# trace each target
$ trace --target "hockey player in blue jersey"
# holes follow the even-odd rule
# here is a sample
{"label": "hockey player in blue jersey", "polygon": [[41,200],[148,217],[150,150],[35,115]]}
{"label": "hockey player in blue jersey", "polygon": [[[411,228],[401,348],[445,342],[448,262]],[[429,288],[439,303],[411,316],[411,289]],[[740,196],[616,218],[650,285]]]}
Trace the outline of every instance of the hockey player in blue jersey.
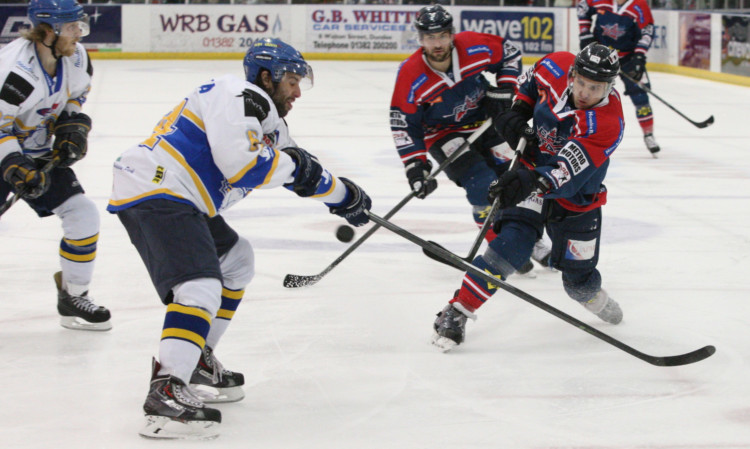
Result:
{"label": "hockey player in blue jersey", "polygon": [[[453,19],[450,13],[440,5],[429,5],[418,11],[414,24],[419,34],[419,40],[422,47],[400,65],[391,101],[390,118],[392,135],[410,186],[418,198],[423,199],[437,188],[437,180],[426,180],[433,168],[427,154],[441,164],[465,142],[467,137],[487,119],[489,109],[497,113],[510,106],[517,87],[517,79],[521,69],[521,51],[517,45],[498,36],[467,31],[454,34]],[[491,128],[443,170],[449,179],[464,189],[467,199],[472,207],[474,222],[481,227],[490,208],[486,194],[488,186],[507,166],[512,150]],[[535,260],[545,263],[549,250],[540,240],[535,256]],[[489,72],[498,86],[490,88],[482,72]],[[520,272],[526,273],[534,266],[528,261]],[[488,232],[488,242],[495,234]],[[488,89],[493,98],[486,96]]]}
{"label": "hockey player in blue jersey", "polygon": [[[512,108],[500,113],[495,122],[498,131],[513,146],[523,137],[528,141],[520,169],[506,172],[489,187],[490,200],[497,198],[503,211],[501,219],[493,224],[498,234],[482,255],[474,258],[473,266],[504,279],[528,258],[536,241],[545,229],[552,240],[551,265],[560,270],[566,293],[604,321],[615,324],[623,320],[620,306],[601,287],[601,276],[597,268],[601,228],[601,206],[606,203],[607,191],[603,183],[609,164],[609,158],[621,141],[625,129],[620,96],[613,88],[620,67],[617,52],[599,44],[591,44],[577,55],[567,52],[558,52],[547,55],[519,79],[519,92]],[[464,341],[466,322],[498,289],[467,272],[460,288],[434,321],[434,344],[446,352]],[[533,127],[526,123],[533,118]]]}
{"label": "hockey player in blue jersey", "polygon": [[63,233],[57,252],[62,270],[53,275],[57,287],[60,324],[69,329],[102,331],[112,329],[110,311],[95,304],[88,294],[96,258],[100,219],[96,205],[87,197],[71,166],[86,155],[91,118],[81,111],[91,87],[93,71],[88,54],[79,41],[89,33],[88,17],[76,0],[30,0],[27,13],[33,27],[22,32],[22,36],[0,49],[0,174],[0,205],[12,191],[27,203],[39,217],[56,216],[61,220]]}
{"label": "hockey player in blue jersey", "polygon": [[255,271],[252,245],[232,229],[220,214],[256,189],[284,187],[300,196],[320,201],[354,227],[367,224],[371,201],[365,192],[352,181],[334,176],[323,167],[316,157],[294,144],[284,119],[301,94],[301,86],[313,84],[312,70],[297,50],[277,39],[259,39],[249,48],[244,59],[245,79],[227,75],[211,80],[194,90],[160,121],[149,138],[125,151],[115,162],[113,190],[107,210],[117,214],[145,264],[159,297],[167,307],[159,348],[159,361],[154,360],[150,389],[144,407],[147,423],[140,435],[152,438],[209,438],[217,436],[222,414],[203,402],[229,402],[243,399],[244,375],[222,368],[213,351],[227,328]]}
{"label": "hockey player in blue jersey", "polygon": [[[582,49],[594,41],[618,50],[621,61],[621,70],[631,78],[650,88],[650,81],[646,70],[647,52],[651,46],[654,33],[654,21],[647,0],[579,0],[578,9],[580,49]],[[625,86],[624,94],[630,97],[635,107],[637,120],[643,132],[645,144],[655,158],[660,149],[653,135],[654,122],[653,114],[648,95],[638,84],[622,76],[621,78]]]}

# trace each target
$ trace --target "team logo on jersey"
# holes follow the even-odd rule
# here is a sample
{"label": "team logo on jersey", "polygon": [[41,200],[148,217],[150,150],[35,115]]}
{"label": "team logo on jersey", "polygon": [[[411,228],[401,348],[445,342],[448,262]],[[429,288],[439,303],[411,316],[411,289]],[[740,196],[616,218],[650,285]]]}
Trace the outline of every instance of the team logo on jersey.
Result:
{"label": "team logo on jersey", "polygon": [[540,142],[539,146],[541,150],[550,154],[556,154],[561,149],[567,140],[558,135],[558,129],[547,130],[545,127],[540,127],[537,134]]}
{"label": "team logo on jersey", "polygon": [[571,176],[566,166],[563,162],[558,162],[558,168],[554,169],[550,172],[550,176],[552,177],[555,184],[555,188],[559,188],[566,183],[571,180]]}
{"label": "team logo on jersey", "polygon": [[596,253],[596,247],[597,239],[586,241],[574,240],[570,239],[567,243],[565,258],[569,260],[576,260],[580,261],[593,259]]}
{"label": "team logo on jersey", "polygon": [[577,175],[590,166],[589,163],[583,151],[576,143],[571,141],[561,149],[558,155],[566,160],[573,171],[573,175]]}
{"label": "team logo on jersey", "polygon": [[603,35],[612,39],[617,40],[626,34],[626,32],[624,29],[620,29],[619,25],[616,23],[611,25],[602,25],[602,33]]}
{"label": "team logo on jersey", "polygon": [[46,116],[51,113],[57,109],[59,105],[58,103],[54,103],[50,108],[45,108],[39,109],[36,111],[38,115],[42,116]]}
{"label": "team logo on jersey", "polygon": [[473,110],[478,108],[479,102],[479,93],[476,92],[472,95],[466,96],[463,103],[457,105],[453,110],[451,115],[455,116],[455,121],[458,122],[462,121],[466,114]]}

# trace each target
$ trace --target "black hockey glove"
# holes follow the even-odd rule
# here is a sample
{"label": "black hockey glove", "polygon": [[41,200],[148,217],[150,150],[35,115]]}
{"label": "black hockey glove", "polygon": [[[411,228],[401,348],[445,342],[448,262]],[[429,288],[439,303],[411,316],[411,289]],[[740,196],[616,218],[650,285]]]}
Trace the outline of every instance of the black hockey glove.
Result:
{"label": "black hockey glove", "polygon": [[344,204],[334,207],[330,207],[330,212],[344,218],[351,225],[357,227],[364,225],[369,222],[369,216],[367,212],[371,209],[371,200],[367,194],[357,185],[348,179],[341,177],[339,179],[347,188],[349,200]]}
{"label": "black hockey glove", "polygon": [[317,158],[303,149],[295,147],[289,147],[281,150],[289,155],[294,161],[297,168],[295,172],[295,178],[293,182],[283,185],[286,187],[291,187],[296,194],[301,197],[309,197],[315,194],[322,179],[322,175],[323,169]]}
{"label": "black hockey glove", "polygon": [[580,50],[582,50],[586,47],[592,43],[596,42],[596,40],[593,35],[593,34],[589,32],[590,33],[583,34],[579,36],[579,46]]}
{"label": "black hockey glove", "polygon": [[30,199],[38,198],[48,190],[49,186],[49,177],[41,170],[37,168],[33,159],[18,152],[14,152],[6,156],[0,163],[0,168],[4,180],[12,186],[14,190],[21,198]]}
{"label": "black hockey glove", "polygon": [[503,112],[510,109],[513,103],[513,98],[515,95],[515,89],[513,85],[506,84],[502,84],[498,87],[487,87],[486,94],[484,100],[484,108],[490,118],[496,117]]}
{"label": "black hockey glove", "polygon": [[53,146],[53,157],[60,157],[61,162],[57,165],[63,167],[67,167],[84,158],[87,152],[87,137],[91,127],[91,118],[85,114],[73,112],[69,114],[66,110],[58,117],[54,130],[55,140]]}
{"label": "black hockey glove", "polygon": [[530,108],[526,103],[521,103],[526,106],[517,106],[520,102],[516,102],[512,108],[503,112],[494,118],[494,126],[496,130],[506,141],[512,149],[517,149],[521,137],[525,138],[529,147],[538,146],[538,140],[535,130],[527,124],[533,113]]}
{"label": "black hockey glove", "polygon": [[623,64],[622,69],[623,72],[636,81],[640,81],[644,74],[646,69],[646,58],[645,54],[641,53],[633,53],[629,60]]}
{"label": "black hockey glove", "polygon": [[537,189],[547,190],[544,184],[539,181],[537,172],[524,168],[519,169],[506,172],[490,184],[488,192],[488,199],[490,203],[494,203],[495,199],[498,199],[500,209],[513,207],[527,198]]}
{"label": "black hockey glove", "polygon": [[432,163],[428,160],[415,159],[413,159],[405,166],[406,174],[408,181],[413,192],[415,192],[417,198],[424,199],[437,188],[437,180],[431,178],[428,182],[426,179],[430,174],[432,169]]}

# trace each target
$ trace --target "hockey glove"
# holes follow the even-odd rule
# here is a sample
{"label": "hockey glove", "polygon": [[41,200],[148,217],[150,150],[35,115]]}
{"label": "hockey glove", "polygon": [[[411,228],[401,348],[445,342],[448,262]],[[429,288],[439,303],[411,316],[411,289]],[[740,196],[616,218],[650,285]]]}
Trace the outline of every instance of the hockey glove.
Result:
{"label": "hockey glove", "polygon": [[430,175],[432,168],[432,164],[429,160],[415,159],[406,164],[405,168],[407,178],[412,190],[416,195],[417,198],[424,199],[437,188],[437,180],[433,179],[427,180],[426,178]]}
{"label": "hockey glove", "polygon": [[61,158],[60,167],[67,167],[84,158],[87,152],[87,137],[91,127],[91,118],[85,114],[73,112],[69,114],[67,111],[63,111],[57,120],[54,133],[55,137],[53,148],[53,156]]}
{"label": "hockey glove", "polygon": [[486,93],[485,98],[484,107],[489,117],[496,117],[503,112],[510,109],[513,103],[513,98],[515,95],[515,89],[513,85],[507,84],[502,84],[498,87],[488,87]]}
{"label": "hockey glove", "polygon": [[369,216],[367,212],[371,209],[371,200],[367,194],[357,185],[348,179],[341,177],[339,179],[347,188],[347,199],[340,205],[330,207],[330,212],[344,218],[351,225],[357,227],[364,225],[369,222]]}
{"label": "hockey glove", "polygon": [[[538,141],[535,130],[527,124],[534,112],[524,110],[531,107],[525,103],[516,102],[512,109],[506,110],[494,118],[493,124],[496,130],[506,141],[513,149],[517,148],[521,137],[525,138],[529,147],[538,147]],[[517,107],[521,103],[526,106]]]}
{"label": "hockey glove", "polygon": [[579,46],[580,50],[582,50],[592,43],[593,43],[597,42],[592,33],[588,32],[579,36]]}
{"label": "hockey glove", "polygon": [[624,63],[622,67],[622,71],[628,75],[628,76],[636,81],[640,81],[644,74],[646,69],[646,58],[645,54],[641,53],[634,53],[629,59],[628,61]]}
{"label": "hockey glove", "polygon": [[490,184],[488,192],[488,199],[490,203],[494,203],[495,199],[498,198],[498,205],[500,209],[510,208],[521,202],[527,198],[537,189],[546,190],[545,186],[538,179],[537,172],[522,168],[506,172]]}
{"label": "hockey glove", "polygon": [[14,152],[5,157],[0,164],[3,179],[12,186],[14,190],[21,198],[28,199],[33,199],[37,198],[46,192],[49,187],[49,177],[41,170],[37,169],[36,165],[33,159],[18,152]]}
{"label": "hockey glove", "polygon": [[295,147],[290,147],[280,150],[286,153],[294,160],[296,166],[294,182],[283,185],[293,190],[299,197],[309,197],[315,194],[322,179],[322,175],[323,169],[317,158],[303,149]]}

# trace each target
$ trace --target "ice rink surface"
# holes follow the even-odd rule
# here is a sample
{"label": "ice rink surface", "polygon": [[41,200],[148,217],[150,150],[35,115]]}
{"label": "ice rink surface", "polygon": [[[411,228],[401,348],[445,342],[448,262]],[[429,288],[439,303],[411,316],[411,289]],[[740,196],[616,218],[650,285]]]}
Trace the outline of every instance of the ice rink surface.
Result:
{"label": "ice rink surface", "polygon": [[[750,449],[750,150],[750,88],[660,73],[652,74],[653,90],[697,122],[713,114],[717,123],[701,131],[652,98],[660,157],[654,160],[645,148],[630,99],[624,99],[627,135],[613,157],[606,183],[609,190],[599,266],[609,293],[621,304],[626,318],[619,326],[606,325],[565,296],[559,274],[537,269],[537,279],[511,278],[510,283],[643,352],[655,355],[677,355],[713,343],[718,353],[698,364],[671,368],[653,367],[502,291],[478,311],[479,319],[468,324],[466,343],[443,355],[429,344],[434,317],[460,285],[462,273],[426,258],[419,248],[382,228],[314,287],[288,290],[281,285],[286,273],[317,275],[348,247],[333,236],[341,221],[318,202],[302,199],[283,189],[254,192],[225,214],[227,221],[255,247],[257,274],[217,352],[223,364],[246,375],[245,400],[217,407],[223,412],[222,434],[216,441],[183,443],[150,441],[138,437],[152,356],[156,354],[164,314],[145,270],[117,218],[104,210],[110,191],[112,162],[124,149],[147,138],[155,124],[192,89],[225,72],[242,76],[241,61],[95,61],[94,85],[84,110],[94,118],[88,157],[74,167],[88,195],[100,206],[102,223],[92,297],[112,310],[114,330],[104,333],[72,331],[59,327],[53,273],[58,270],[59,221],[53,217],[41,220],[21,202],[0,219],[1,377],[0,439],[5,448],[101,448],[210,447],[274,449],[464,448],[553,449]],[[298,101],[287,119],[299,145],[316,154],[330,171],[357,181],[373,197],[375,212],[383,216],[409,192],[389,131],[388,108],[398,63],[312,61],[316,85]],[[462,191],[441,175],[439,189],[425,201],[413,200],[392,219],[399,225],[465,256],[476,234]]]}

